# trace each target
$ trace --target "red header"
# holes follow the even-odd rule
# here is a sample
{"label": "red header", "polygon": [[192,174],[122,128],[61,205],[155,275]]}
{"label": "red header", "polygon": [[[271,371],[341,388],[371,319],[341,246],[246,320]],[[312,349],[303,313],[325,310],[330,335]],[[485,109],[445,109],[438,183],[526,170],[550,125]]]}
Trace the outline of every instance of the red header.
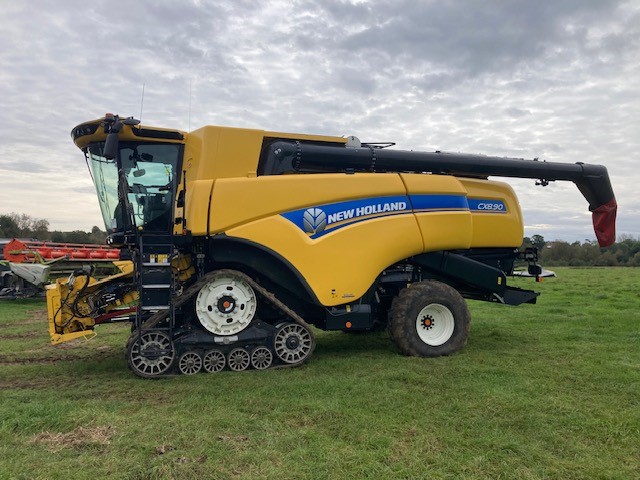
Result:
{"label": "red header", "polygon": [[37,263],[43,260],[45,261],[65,257],[69,260],[112,261],[119,259],[120,250],[103,245],[48,242],[33,240],[24,240],[14,239],[5,245],[3,251],[4,259],[16,263]]}

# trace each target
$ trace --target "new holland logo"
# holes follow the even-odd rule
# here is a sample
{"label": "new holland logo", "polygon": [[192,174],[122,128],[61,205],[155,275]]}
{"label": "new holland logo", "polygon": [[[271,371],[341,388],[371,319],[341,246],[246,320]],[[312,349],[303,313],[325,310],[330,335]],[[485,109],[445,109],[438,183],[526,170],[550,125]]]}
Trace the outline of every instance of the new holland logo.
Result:
{"label": "new holland logo", "polygon": [[327,225],[327,218],[326,214],[322,209],[318,208],[309,208],[304,212],[303,219],[303,224],[305,232],[313,235],[324,231]]}

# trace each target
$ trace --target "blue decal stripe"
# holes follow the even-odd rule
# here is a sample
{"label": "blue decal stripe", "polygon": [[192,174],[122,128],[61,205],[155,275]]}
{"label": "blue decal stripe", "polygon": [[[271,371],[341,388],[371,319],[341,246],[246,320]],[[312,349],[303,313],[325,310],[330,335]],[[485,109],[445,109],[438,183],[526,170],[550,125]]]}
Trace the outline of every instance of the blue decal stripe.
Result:
{"label": "blue decal stripe", "polygon": [[468,210],[469,208],[467,201],[467,197],[464,195],[448,195],[444,194],[438,195],[432,195],[422,194],[420,195],[410,195],[410,200],[414,210],[438,210],[461,209]]}
{"label": "blue decal stripe", "polygon": [[383,216],[411,213],[408,196],[387,196],[353,200],[317,206],[283,213],[281,215],[309,234],[311,238],[316,238],[336,229],[353,223]]}
{"label": "blue decal stripe", "polygon": [[469,212],[469,209],[457,208],[444,208],[440,209],[434,208],[431,208],[427,209],[417,209],[412,212],[415,213],[424,213],[445,212]]}
{"label": "blue decal stripe", "polygon": [[351,200],[306,208],[282,213],[281,216],[289,220],[313,239],[320,237],[343,227],[364,221],[383,217],[418,213],[456,211],[478,213],[507,213],[506,205],[502,200],[486,199],[468,199],[464,194],[417,194],[408,196],[401,195]]}

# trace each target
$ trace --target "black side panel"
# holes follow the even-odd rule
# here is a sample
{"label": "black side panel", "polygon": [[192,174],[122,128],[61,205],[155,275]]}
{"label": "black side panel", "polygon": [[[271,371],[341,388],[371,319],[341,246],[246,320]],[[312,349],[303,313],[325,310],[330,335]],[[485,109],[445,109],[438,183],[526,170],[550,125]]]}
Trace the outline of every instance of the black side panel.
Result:
{"label": "black side panel", "polygon": [[[539,293],[507,286],[506,276],[503,270],[464,255],[443,251],[423,254],[410,258],[409,262],[419,266],[432,278],[443,281],[457,289],[464,297],[473,299],[499,302],[517,306],[522,303],[534,303]],[[495,256],[485,257],[490,263],[506,261],[505,255],[497,252]]]}
{"label": "black side panel", "polygon": [[503,271],[465,256],[448,252],[434,252],[419,255],[412,258],[410,261],[430,271],[437,275],[456,281],[461,284],[465,284],[486,292],[502,294],[506,285],[506,276]]}
{"label": "black side panel", "polygon": [[519,258],[518,249],[510,248],[478,248],[474,249],[463,250],[455,251],[450,251],[450,253],[463,255],[463,256],[490,266],[502,271],[507,275],[511,275],[513,272],[515,259]]}

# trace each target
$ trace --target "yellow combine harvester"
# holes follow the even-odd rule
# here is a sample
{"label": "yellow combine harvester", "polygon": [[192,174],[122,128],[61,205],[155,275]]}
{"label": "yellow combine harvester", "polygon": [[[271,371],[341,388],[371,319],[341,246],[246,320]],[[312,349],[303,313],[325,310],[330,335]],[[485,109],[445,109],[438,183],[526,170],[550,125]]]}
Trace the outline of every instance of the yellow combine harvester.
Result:
{"label": "yellow combine harvester", "polygon": [[141,126],[137,120],[110,115],[79,125],[71,132],[75,143],[85,154],[96,188],[110,243],[123,248],[133,260],[133,269],[97,283],[82,272],[48,290],[50,324],[54,343],[92,333],[93,326],[131,312],[132,333],[125,350],[129,366],[140,377],[156,377],[168,374],[298,365],[308,359],[316,345],[310,324],[325,330],[362,331],[386,328],[402,354],[426,357],[451,354],[466,345],[470,319],[464,298],[508,304],[535,303],[538,293],[506,285],[516,260],[528,260],[530,273],[539,274],[535,251],[518,252],[523,236],[523,221],[517,198],[508,184],[486,179],[490,176],[534,178],[544,185],[553,180],[573,180],[588,201],[600,245],[610,245],[615,239],[616,201],[604,166],[556,163],[436,152],[430,153],[397,150],[386,144],[362,143],[356,138],[304,135],[209,126],[189,133]]}

